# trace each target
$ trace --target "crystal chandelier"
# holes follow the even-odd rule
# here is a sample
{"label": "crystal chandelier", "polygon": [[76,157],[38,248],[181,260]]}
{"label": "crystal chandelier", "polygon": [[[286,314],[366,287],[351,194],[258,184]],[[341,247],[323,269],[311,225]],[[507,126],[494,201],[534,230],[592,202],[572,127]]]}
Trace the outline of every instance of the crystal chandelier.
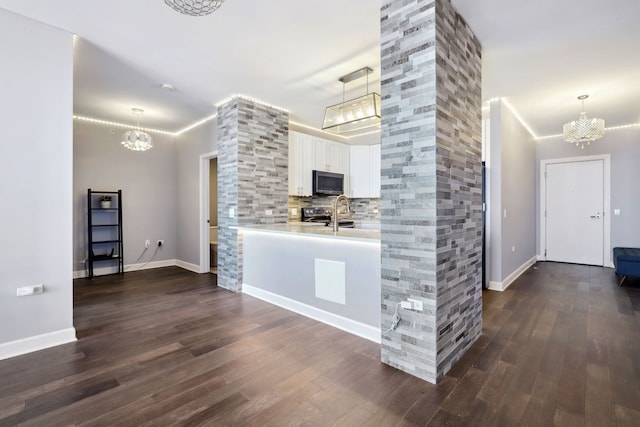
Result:
{"label": "crystal chandelier", "polygon": [[132,113],[138,116],[137,125],[136,130],[130,130],[125,132],[122,139],[122,145],[128,149],[135,151],[147,151],[153,147],[152,138],[150,135],[140,130],[139,121],[139,116],[143,114],[144,110],[140,108],[133,108]]}
{"label": "crystal chandelier", "polygon": [[193,16],[204,16],[212,13],[221,6],[224,0],[164,0],[166,4],[175,10],[183,14]]}
{"label": "crystal chandelier", "polygon": [[592,119],[587,118],[586,114],[584,111],[584,100],[588,98],[589,95],[582,95],[577,98],[582,101],[582,111],[578,119],[564,124],[563,129],[563,139],[570,143],[574,143],[584,149],[585,141],[589,146],[591,141],[594,141],[603,137],[605,124],[603,119],[594,118]]}
{"label": "crystal chandelier", "polygon": [[[322,129],[333,133],[345,135],[367,128],[379,125],[381,114],[381,98],[379,94],[374,92],[369,93],[368,88],[368,74],[373,71],[370,67],[365,67],[341,77],[339,81],[343,83],[343,102],[332,106],[326,107]],[[345,84],[356,79],[366,76],[367,78],[367,91],[366,95],[346,101],[344,99]]]}

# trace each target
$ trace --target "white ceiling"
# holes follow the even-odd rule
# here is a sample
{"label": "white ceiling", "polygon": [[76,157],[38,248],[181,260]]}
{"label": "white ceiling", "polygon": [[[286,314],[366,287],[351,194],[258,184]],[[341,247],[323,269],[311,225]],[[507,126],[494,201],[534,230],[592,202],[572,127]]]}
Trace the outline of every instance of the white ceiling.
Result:
{"label": "white ceiling", "polygon": [[[166,6],[162,0],[0,0],[0,7],[76,34],[74,114],[121,122],[133,122],[131,107],[145,108],[142,126],[176,131],[215,112],[215,104],[232,94],[243,94],[289,110],[294,120],[320,128],[325,107],[342,99],[342,85],[337,78],[366,65],[374,68],[369,89],[379,91],[380,70],[379,47],[379,1],[365,0],[226,0],[220,9],[206,17],[183,16]],[[605,118],[608,127],[640,122],[640,21],[640,2],[636,0],[538,0],[534,2],[507,0],[452,0],[483,43],[483,98],[506,97],[538,136],[559,133],[562,123],[577,117],[580,107],[576,97],[586,92],[591,95],[586,105],[587,115]],[[364,79],[347,84],[347,98],[366,93]],[[161,89],[163,82],[176,86],[173,92]]]}

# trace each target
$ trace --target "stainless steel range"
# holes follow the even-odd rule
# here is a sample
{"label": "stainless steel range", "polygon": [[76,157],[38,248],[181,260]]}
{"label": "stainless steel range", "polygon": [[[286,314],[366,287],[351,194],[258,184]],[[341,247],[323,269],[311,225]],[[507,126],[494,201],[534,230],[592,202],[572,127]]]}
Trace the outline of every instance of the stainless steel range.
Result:
{"label": "stainless steel range", "polygon": [[[311,207],[309,208],[302,208],[301,211],[302,214],[301,219],[304,222],[323,223],[328,227],[331,223],[333,208],[327,208]],[[339,220],[339,226],[341,227],[354,228],[354,220]]]}
{"label": "stainless steel range", "polygon": [[301,208],[302,217],[301,218],[303,222],[326,222],[331,220],[332,214],[332,208],[306,207]]}

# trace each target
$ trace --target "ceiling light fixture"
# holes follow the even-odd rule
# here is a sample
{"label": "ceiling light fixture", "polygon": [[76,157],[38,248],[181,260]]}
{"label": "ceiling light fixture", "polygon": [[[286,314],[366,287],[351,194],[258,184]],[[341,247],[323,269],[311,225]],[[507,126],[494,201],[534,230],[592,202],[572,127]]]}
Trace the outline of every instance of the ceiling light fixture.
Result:
{"label": "ceiling light fixture", "polygon": [[590,146],[590,142],[602,138],[604,134],[605,124],[603,119],[594,118],[592,119],[587,118],[586,114],[584,111],[584,100],[588,98],[589,95],[582,95],[577,98],[582,101],[582,111],[578,119],[564,124],[563,129],[563,139],[568,142],[574,143],[584,149],[585,142]]}
{"label": "ceiling light fixture", "polygon": [[144,110],[140,108],[132,108],[132,113],[137,116],[137,126],[135,130],[130,130],[125,132],[121,144],[129,150],[138,151],[147,151],[153,147],[152,138],[150,135],[140,130],[139,121],[139,116],[144,115]]}
{"label": "ceiling light fixture", "polygon": [[[370,93],[368,89],[369,75],[373,70],[369,67],[365,67],[341,77],[339,81],[343,83],[343,102],[332,106],[326,107],[322,130],[338,134],[347,135],[370,127],[379,125],[381,116],[381,98],[379,94],[374,92]],[[345,101],[345,84],[364,76],[367,76],[367,90],[366,95],[353,99]]]}
{"label": "ceiling light fixture", "polygon": [[205,16],[212,13],[221,6],[224,0],[164,0],[165,4],[177,11],[183,14],[193,16]]}

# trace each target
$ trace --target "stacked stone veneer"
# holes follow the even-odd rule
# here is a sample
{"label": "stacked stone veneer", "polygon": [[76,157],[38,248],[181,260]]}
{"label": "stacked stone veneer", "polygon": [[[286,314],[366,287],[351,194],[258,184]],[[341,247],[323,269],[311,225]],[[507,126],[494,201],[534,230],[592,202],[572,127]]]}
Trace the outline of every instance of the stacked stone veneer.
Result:
{"label": "stacked stone veneer", "polygon": [[[218,108],[218,285],[230,290],[240,291],[242,282],[242,246],[241,235],[230,227],[255,224],[275,224],[287,222],[288,206],[288,113],[284,111],[241,97],[235,97]],[[233,218],[228,217],[230,209],[234,210]],[[271,210],[271,215],[267,215],[267,210]]]}
{"label": "stacked stone veneer", "polygon": [[383,0],[381,10],[382,108],[381,236],[382,248],[382,331],[388,329],[397,304],[409,297],[423,300],[423,313],[399,309],[401,320],[399,327],[388,333],[383,332],[381,357],[383,362],[431,382],[443,376],[481,333],[481,45],[448,0]]}

